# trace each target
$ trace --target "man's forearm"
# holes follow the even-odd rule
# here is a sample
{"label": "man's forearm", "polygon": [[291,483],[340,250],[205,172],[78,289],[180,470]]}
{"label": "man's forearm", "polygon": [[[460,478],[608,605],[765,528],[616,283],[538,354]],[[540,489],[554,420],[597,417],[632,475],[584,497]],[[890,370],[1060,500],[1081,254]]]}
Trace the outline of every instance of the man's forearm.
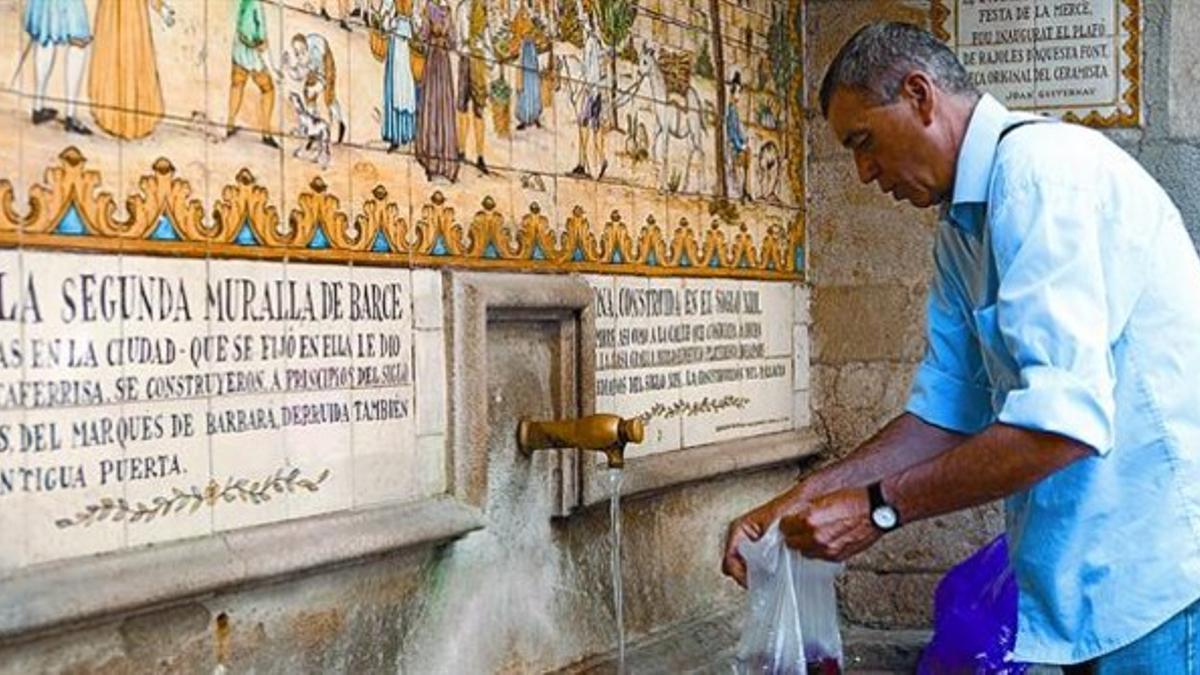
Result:
{"label": "man's forearm", "polygon": [[904,413],[891,421],[845,458],[815,473],[803,482],[805,495],[810,498],[843,488],[868,484],[928,460],[962,443],[968,436],[930,425],[911,413]]}
{"label": "man's forearm", "polygon": [[946,452],[903,470],[883,480],[884,497],[897,508],[903,521],[909,522],[983,504],[1025,489],[1064,466],[1091,454],[1090,447],[1066,437],[997,423]]}

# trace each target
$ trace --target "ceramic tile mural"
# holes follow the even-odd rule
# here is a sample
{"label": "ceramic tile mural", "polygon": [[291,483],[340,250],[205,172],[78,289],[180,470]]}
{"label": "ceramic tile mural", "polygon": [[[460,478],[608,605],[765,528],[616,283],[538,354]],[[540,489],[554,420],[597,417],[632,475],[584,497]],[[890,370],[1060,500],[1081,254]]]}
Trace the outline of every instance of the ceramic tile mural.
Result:
{"label": "ceramic tile mural", "polygon": [[[642,453],[793,427],[794,368],[788,349],[796,315],[788,290],[804,279],[803,161],[800,92],[800,0],[0,0],[0,352],[0,526],[47,535],[0,557],[1,569],[384,502],[421,499],[445,491],[446,367],[439,267],[582,273],[618,298],[629,289],[660,288],[684,300],[717,297],[734,313],[714,329],[736,349],[742,339],[763,348],[747,356],[725,351],[737,383],[684,392],[700,363],[682,362],[639,375],[639,384],[666,383],[669,405],[713,414],[687,425],[679,411],[655,417],[656,440]],[[609,406],[643,416],[661,401],[644,389]],[[646,324],[651,336],[679,337],[666,315]],[[601,326],[618,337],[632,319],[617,312]]]}

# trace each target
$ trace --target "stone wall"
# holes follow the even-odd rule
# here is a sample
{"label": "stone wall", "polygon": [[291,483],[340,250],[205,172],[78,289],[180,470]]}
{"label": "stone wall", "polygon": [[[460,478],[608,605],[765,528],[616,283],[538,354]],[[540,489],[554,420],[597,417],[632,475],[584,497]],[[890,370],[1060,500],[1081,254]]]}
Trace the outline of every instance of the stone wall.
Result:
{"label": "stone wall", "polygon": [[[864,23],[877,20],[902,20],[928,26],[930,3],[865,0],[810,0],[806,7],[806,60],[809,158],[807,205],[812,285],[814,414],[835,448],[828,458],[844,455],[903,409],[912,374],[924,350],[924,306],[936,213],[898,206],[874,187],[860,185],[850,155],[836,143],[819,111],[818,92],[825,68],[845,40]],[[1200,49],[1184,35],[1200,18],[1200,8],[1195,2],[1143,1],[1143,128],[1106,131],[1161,181],[1180,208],[1194,239],[1200,238],[1200,192],[1193,179],[1200,164],[1200,125],[1194,112],[1200,87]],[[845,623],[876,628],[924,628],[930,624],[933,589],[942,572],[1001,530],[1004,523],[999,505],[920,523],[893,535],[849,564],[840,594]]]}

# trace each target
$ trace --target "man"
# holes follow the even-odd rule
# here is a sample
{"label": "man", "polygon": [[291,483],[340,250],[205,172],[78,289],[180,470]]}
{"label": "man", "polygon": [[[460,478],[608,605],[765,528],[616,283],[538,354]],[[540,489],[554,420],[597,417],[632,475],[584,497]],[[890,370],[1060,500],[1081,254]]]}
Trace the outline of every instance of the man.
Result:
{"label": "man", "polygon": [[749,141],[747,137],[738,112],[742,87],[740,71],[735,72],[729,84],[729,98],[727,103],[725,116],[726,136],[730,152],[730,179],[734,182],[733,189],[738,191],[737,182],[739,174],[741,178],[740,197],[742,201],[749,201],[749,184],[750,160]]}
{"label": "man", "polygon": [[39,125],[56,118],[59,112],[46,104],[48,86],[58,51],[64,52],[66,86],[63,95],[65,112],[64,127],[67,132],[89,136],[93,132],[77,117],[77,103],[80,99],[80,90],[83,79],[87,50],[93,38],[84,0],[30,0],[26,3],[23,25],[30,38],[34,56],[35,93],[31,115],[33,125]]}
{"label": "man", "polygon": [[464,51],[460,52],[458,63],[458,88],[456,100],[457,156],[459,161],[464,161],[468,136],[473,132],[476,155],[475,165],[480,174],[489,175],[484,156],[485,139],[483,114],[487,104],[488,86],[488,58],[493,52],[486,0],[460,0],[456,10],[455,22],[460,46]]}
{"label": "man", "polygon": [[268,33],[265,14],[260,0],[239,0],[236,18],[235,33],[232,55],[231,81],[227,115],[226,136],[231,137],[239,130],[236,121],[242,102],[247,79],[252,79],[260,92],[258,121],[263,143],[272,148],[280,147],[271,133],[275,93],[274,79],[278,74],[273,66],[267,40]]}
{"label": "man", "polygon": [[1200,261],[1169,197],[1141,167],[1100,133],[1076,126],[1009,112],[993,98],[977,93],[953,53],[929,34],[910,25],[889,23],[867,26],[850,39],[829,67],[821,91],[822,111],[840,142],[852,153],[861,180],[917,207],[941,207],[928,312],[928,346],[905,412],[850,455],[733,522],[726,544],[723,570],[744,584],[745,567],[735,547],[758,536],[778,518],[788,544],[811,556],[844,561],[899,525],[1005,498],[1011,558],[1020,589],[1015,659],[1050,664],[1082,664],[1067,671],[1173,673],[1200,657],[1200,603],[1200,367]]}
{"label": "man", "polygon": [[[605,148],[605,132],[602,128],[601,119],[603,111],[603,95],[606,79],[603,63],[603,47],[600,41],[592,13],[584,8],[582,2],[577,2],[577,12],[586,18],[581,65],[583,84],[582,101],[577,114],[579,142],[579,160],[571,175],[590,177],[590,167],[596,167],[596,180],[602,179],[608,166]],[[588,157],[589,135],[595,159],[592,163]]]}

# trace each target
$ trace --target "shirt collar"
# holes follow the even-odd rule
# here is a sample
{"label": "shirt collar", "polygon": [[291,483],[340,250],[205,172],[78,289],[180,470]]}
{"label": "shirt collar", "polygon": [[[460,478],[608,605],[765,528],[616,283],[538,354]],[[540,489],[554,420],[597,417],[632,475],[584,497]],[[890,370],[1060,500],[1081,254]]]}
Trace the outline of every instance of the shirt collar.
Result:
{"label": "shirt collar", "polygon": [[984,93],[973,110],[957,159],[955,178],[951,203],[947,211],[951,221],[970,232],[976,232],[981,224],[989,194],[990,179],[999,137],[1009,120],[1010,112],[991,95]]}

